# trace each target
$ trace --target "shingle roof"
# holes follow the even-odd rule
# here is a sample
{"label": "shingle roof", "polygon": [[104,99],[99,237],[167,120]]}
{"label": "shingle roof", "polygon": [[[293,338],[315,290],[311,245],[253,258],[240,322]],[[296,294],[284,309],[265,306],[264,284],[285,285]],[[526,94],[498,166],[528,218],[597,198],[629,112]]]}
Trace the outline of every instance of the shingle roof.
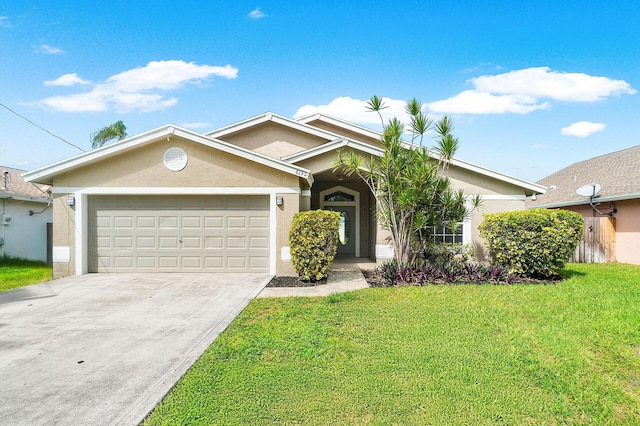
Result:
{"label": "shingle roof", "polygon": [[[27,171],[8,167],[0,166],[0,198],[8,198],[15,197],[40,199],[49,197],[50,186],[34,184],[35,183],[26,182],[21,175]],[[5,185],[5,172],[9,172],[6,175],[6,188]]]}
{"label": "shingle roof", "polygon": [[585,185],[598,184],[602,187],[597,195],[599,201],[611,201],[634,198],[640,198],[640,145],[575,163],[536,182],[549,188],[547,192],[537,197],[537,201],[527,200],[527,207],[558,207],[564,205],[572,205],[585,204],[589,203],[589,198],[578,195],[575,190]]}

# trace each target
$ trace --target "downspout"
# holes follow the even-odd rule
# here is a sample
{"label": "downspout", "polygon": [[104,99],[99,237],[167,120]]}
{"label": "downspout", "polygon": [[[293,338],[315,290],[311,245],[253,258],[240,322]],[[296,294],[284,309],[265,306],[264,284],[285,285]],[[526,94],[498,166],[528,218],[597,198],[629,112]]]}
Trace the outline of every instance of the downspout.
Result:
{"label": "downspout", "polygon": [[6,198],[2,198],[2,214],[0,217],[0,257],[4,257],[5,253],[5,229],[4,220],[6,213]]}
{"label": "downspout", "polygon": [[[6,198],[3,197],[2,202],[2,215],[0,218],[0,256],[4,257],[5,253],[5,221],[4,221],[6,213]],[[7,189],[7,181],[9,172],[6,169],[3,174],[4,176],[4,181],[2,189],[6,191]]]}

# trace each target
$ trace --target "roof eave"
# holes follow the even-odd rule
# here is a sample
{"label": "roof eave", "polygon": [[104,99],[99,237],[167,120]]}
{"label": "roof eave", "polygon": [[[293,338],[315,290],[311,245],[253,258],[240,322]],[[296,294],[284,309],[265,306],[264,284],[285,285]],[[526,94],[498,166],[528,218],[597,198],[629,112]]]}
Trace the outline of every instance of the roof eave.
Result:
{"label": "roof eave", "polygon": [[332,140],[340,137],[340,135],[311,126],[279,115],[271,112],[267,112],[236,123],[233,123],[224,127],[205,133],[205,136],[218,139],[230,134],[238,132],[269,121],[286,126],[290,128],[310,134],[328,140]]}
{"label": "roof eave", "polygon": [[[640,193],[633,193],[629,194],[625,194],[613,196],[605,197],[597,197],[592,201],[599,203],[605,202],[626,201],[624,200],[640,199]],[[578,200],[566,202],[560,202],[548,204],[544,204],[537,206],[527,207],[530,208],[553,208],[568,207],[582,205],[589,205],[589,199],[583,200]]]}
{"label": "roof eave", "polygon": [[342,138],[304,151],[287,156],[282,158],[282,160],[292,164],[330,152],[345,147],[350,147],[360,151],[365,152],[371,155],[379,156],[383,156],[383,150],[364,143],[344,138]]}

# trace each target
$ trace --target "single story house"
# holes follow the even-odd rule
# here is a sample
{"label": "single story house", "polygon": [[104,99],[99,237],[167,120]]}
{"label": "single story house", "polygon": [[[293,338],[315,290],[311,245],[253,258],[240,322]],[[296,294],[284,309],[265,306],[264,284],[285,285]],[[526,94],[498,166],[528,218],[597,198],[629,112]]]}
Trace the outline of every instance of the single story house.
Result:
{"label": "single story house", "polygon": [[[332,170],[337,150],[352,150],[362,155],[380,156],[382,152],[377,132],[334,117],[318,114],[294,120],[271,113],[266,113],[202,134],[170,124],[24,174],[26,180],[54,186],[54,239],[53,256],[55,277],[96,272],[139,272],[154,271],[173,272],[232,271],[263,272],[280,275],[294,274],[289,257],[288,234],[293,214],[311,209],[333,209],[342,213],[345,238],[338,251],[340,255],[382,260],[393,256],[387,232],[378,226],[374,199],[367,186],[355,176],[346,176]],[[482,195],[484,206],[458,231],[440,230],[434,238],[467,243],[479,239],[477,228],[483,213],[523,209],[526,196],[544,193],[544,187],[454,158],[449,169],[449,174],[456,188],[463,188],[468,195]]]}
{"label": "single story house", "polygon": [[0,256],[8,256],[43,261],[49,261],[48,250],[48,224],[52,223],[51,192],[49,186],[26,182],[22,177],[24,170],[0,166]]}
{"label": "single story house", "polygon": [[537,183],[548,187],[547,192],[536,197],[535,201],[527,200],[527,208],[560,208],[580,213],[585,220],[585,231],[581,245],[580,261],[587,263],[613,261],[640,265],[640,145],[575,163],[542,179]]}

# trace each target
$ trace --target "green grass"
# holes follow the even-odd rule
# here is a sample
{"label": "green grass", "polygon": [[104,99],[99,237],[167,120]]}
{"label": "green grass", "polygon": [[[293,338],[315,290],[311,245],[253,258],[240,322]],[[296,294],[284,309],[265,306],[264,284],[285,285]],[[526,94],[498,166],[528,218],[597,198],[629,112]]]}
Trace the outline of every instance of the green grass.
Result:
{"label": "green grass", "polygon": [[52,268],[48,266],[43,262],[14,258],[3,256],[0,259],[0,292],[46,281],[51,280],[52,274]]}
{"label": "green grass", "polygon": [[378,288],[320,298],[255,299],[184,376],[146,421],[146,425],[213,424],[376,424],[484,425],[489,424],[640,424],[640,267],[613,264],[605,265],[568,265],[566,281],[551,285],[479,286],[468,285],[420,287]]}

